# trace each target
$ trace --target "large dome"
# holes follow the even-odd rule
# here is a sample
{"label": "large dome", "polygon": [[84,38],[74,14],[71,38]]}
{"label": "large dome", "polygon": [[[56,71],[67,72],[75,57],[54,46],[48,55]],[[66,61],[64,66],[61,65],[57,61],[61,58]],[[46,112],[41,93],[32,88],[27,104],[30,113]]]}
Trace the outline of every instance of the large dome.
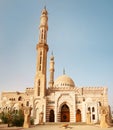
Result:
{"label": "large dome", "polygon": [[71,87],[71,88],[75,87],[74,81],[68,76],[67,75],[63,75],[59,77],[58,77],[55,82],[54,85],[54,87],[61,87],[59,88],[65,87],[69,87],[67,88]]}

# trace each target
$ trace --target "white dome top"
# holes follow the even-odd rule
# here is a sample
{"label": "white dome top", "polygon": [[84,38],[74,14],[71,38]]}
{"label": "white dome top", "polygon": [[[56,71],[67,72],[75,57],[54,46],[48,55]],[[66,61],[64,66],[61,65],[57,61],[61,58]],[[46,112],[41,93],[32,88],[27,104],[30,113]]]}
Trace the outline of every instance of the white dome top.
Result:
{"label": "white dome top", "polygon": [[61,75],[63,76],[59,76],[56,80],[54,84],[54,87],[61,87],[59,88],[65,87],[69,87],[67,88],[73,87],[71,88],[75,87],[74,81],[68,76],[66,75]]}

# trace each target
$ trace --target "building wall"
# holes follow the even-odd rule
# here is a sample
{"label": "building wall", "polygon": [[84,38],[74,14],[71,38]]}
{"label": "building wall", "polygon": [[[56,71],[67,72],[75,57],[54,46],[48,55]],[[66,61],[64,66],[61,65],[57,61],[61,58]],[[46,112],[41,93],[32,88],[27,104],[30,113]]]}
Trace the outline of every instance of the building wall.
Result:
{"label": "building wall", "polygon": [[24,106],[31,106],[32,108],[33,104],[33,95],[34,91],[33,88],[26,88],[25,92],[2,92],[1,97],[0,105],[0,109],[1,111],[11,109],[9,108],[19,109]]}
{"label": "building wall", "polygon": [[58,87],[58,90],[54,89],[51,91],[47,97],[46,117],[46,121],[49,122],[50,112],[50,110],[54,110],[54,122],[60,122],[61,120],[61,108],[63,104],[67,104],[69,106],[70,112],[70,122],[76,122],[76,115],[77,110],[80,110],[81,114],[81,122],[86,122],[86,115],[88,111],[89,107],[90,108],[91,114],[91,121],[92,123],[96,123],[99,122],[100,118],[100,114],[99,109],[100,109],[100,105],[105,104],[103,105],[108,105],[107,96],[107,89],[103,87],[99,88],[89,87],[90,88],[86,87],[88,88],[80,88],[80,90],[76,89],[70,90],[67,91],[67,89],[61,90]]}

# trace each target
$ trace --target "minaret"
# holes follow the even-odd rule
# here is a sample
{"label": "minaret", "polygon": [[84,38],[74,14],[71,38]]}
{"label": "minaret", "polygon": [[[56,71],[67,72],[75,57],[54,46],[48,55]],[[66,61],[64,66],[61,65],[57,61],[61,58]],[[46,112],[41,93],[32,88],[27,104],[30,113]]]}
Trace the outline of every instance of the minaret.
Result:
{"label": "minaret", "polygon": [[44,97],[46,94],[46,76],[47,60],[47,54],[48,50],[47,39],[48,23],[48,13],[45,7],[42,11],[40,19],[39,34],[39,41],[36,47],[37,51],[37,58],[36,73],[35,81],[34,86],[34,97],[41,96],[39,97]]}
{"label": "minaret", "polygon": [[50,76],[49,87],[53,87],[54,81],[54,59],[53,52],[50,59],[50,70],[49,68],[50,72]]}

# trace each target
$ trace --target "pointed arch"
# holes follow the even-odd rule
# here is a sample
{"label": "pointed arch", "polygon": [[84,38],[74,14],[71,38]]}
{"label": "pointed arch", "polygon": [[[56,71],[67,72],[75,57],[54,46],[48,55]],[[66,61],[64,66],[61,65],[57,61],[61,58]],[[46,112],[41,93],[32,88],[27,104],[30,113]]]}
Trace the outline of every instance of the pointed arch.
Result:
{"label": "pointed arch", "polygon": [[61,110],[61,122],[69,122],[70,120],[70,110],[67,104],[63,104],[65,105],[62,105]]}
{"label": "pointed arch", "polygon": [[82,110],[78,109],[76,111],[76,122],[81,122],[81,111]]}
{"label": "pointed arch", "polygon": [[54,122],[54,111],[55,110],[51,109],[49,115],[49,122]]}

